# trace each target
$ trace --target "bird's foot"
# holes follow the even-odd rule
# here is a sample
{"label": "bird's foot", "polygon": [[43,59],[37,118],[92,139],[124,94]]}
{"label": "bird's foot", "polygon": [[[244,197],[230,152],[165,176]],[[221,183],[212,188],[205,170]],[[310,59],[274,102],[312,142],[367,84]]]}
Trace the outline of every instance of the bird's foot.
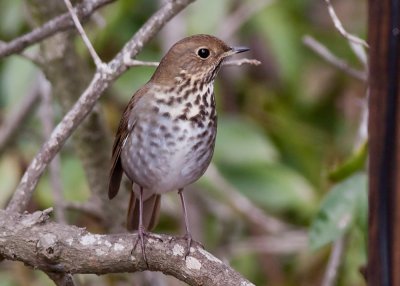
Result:
{"label": "bird's foot", "polygon": [[190,233],[187,233],[182,237],[185,241],[186,239],[187,246],[186,244],[185,259],[189,256],[191,247],[194,246],[198,246],[204,249],[204,247],[201,243],[194,240],[193,239]]}
{"label": "bird's foot", "polygon": [[140,241],[142,256],[146,264],[147,268],[149,268],[149,264],[148,263],[146,254],[145,249],[145,236],[146,236],[150,235],[145,231],[143,227],[139,227],[138,232],[138,234],[135,241],[133,248],[133,250],[135,250],[137,245],[139,242]]}

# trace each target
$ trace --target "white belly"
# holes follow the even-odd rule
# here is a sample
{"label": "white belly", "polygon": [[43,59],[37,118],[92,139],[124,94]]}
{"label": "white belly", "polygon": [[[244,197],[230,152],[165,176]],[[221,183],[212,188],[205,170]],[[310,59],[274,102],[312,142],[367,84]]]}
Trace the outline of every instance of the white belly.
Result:
{"label": "white belly", "polygon": [[123,146],[121,155],[123,167],[129,178],[136,183],[154,193],[162,193],[180,189],[197,180],[206,170],[210,162],[212,157],[215,139],[215,134],[214,130],[215,126],[209,127],[205,123],[203,129],[197,126],[193,127],[192,121],[183,121],[178,124],[170,118],[160,118],[152,123],[145,120],[142,122],[138,122],[134,129]]}

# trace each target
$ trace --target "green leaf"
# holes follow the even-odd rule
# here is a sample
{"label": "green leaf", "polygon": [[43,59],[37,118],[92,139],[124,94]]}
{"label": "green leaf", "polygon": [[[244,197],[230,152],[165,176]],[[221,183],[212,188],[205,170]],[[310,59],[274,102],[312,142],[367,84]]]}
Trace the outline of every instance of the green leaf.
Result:
{"label": "green leaf", "polygon": [[310,239],[310,244],[312,249],[317,249],[335,240],[344,234],[354,223],[359,215],[360,217],[359,211],[365,211],[364,206],[367,199],[367,178],[365,174],[361,173],[357,173],[344,181],[335,185],[322,202],[321,207],[312,224],[309,235]]}
{"label": "green leaf", "polygon": [[235,165],[264,164],[274,162],[278,159],[278,153],[275,147],[260,127],[253,122],[243,117],[220,117],[218,121],[218,130],[214,157],[214,161],[218,164]]}

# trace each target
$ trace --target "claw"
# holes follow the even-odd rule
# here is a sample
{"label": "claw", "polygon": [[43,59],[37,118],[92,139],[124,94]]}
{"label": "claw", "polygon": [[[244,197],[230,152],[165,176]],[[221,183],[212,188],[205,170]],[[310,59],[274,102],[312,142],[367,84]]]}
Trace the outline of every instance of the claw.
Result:
{"label": "claw", "polygon": [[147,236],[147,233],[145,232],[143,227],[139,227],[138,232],[138,234],[135,241],[133,248],[133,250],[135,250],[137,245],[139,242],[140,241],[142,256],[144,261],[145,261],[147,268],[149,268],[149,264],[148,263],[146,254],[145,249],[145,236]]}
{"label": "claw", "polygon": [[186,259],[188,255],[189,257],[190,251],[190,250],[192,243],[193,242],[192,237],[190,233],[186,233],[184,237],[184,238],[187,242],[187,248],[185,254],[185,259]]}

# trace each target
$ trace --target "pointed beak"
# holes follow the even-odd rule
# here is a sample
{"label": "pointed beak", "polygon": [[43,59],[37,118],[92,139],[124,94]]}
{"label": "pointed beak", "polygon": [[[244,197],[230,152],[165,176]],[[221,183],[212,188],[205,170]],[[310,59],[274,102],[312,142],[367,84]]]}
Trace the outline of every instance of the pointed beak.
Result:
{"label": "pointed beak", "polygon": [[232,50],[233,54],[236,54],[244,52],[251,50],[250,49],[246,47],[231,47],[231,52]]}
{"label": "pointed beak", "polygon": [[223,57],[227,57],[232,55],[245,52],[251,49],[247,48],[248,47],[231,47],[228,51],[224,53]]}

